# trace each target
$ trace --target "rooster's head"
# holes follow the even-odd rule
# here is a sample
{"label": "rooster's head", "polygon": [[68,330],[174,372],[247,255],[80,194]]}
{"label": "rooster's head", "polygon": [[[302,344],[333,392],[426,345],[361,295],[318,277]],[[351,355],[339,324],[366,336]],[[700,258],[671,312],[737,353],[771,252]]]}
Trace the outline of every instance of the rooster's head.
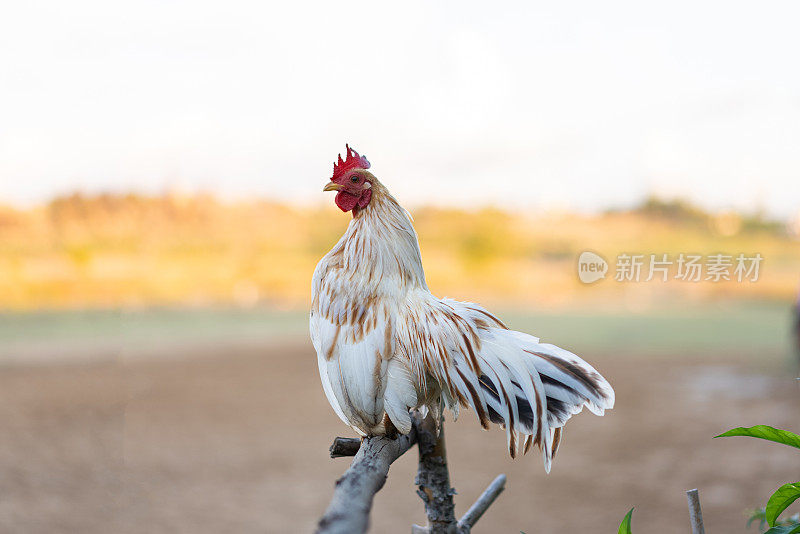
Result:
{"label": "rooster's head", "polygon": [[335,200],[337,206],[344,212],[350,211],[356,208],[363,209],[368,205],[372,197],[373,184],[376,179],[371,173],[366,170],[370,168],[370,164],[365,156],[361,156],[346,144],[347,152],[344,161],[340,155],[334,165],[333,175],[330,182],[324,187],[323,191],[338,191]]}

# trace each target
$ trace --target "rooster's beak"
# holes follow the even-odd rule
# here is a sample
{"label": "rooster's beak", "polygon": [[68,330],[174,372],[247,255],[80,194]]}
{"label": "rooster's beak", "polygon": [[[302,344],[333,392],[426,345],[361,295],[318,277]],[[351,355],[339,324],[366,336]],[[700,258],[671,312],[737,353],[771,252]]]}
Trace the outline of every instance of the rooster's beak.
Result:
{"label": "rooster's beak", "polygon": [[344,187],[339,184],[332,181],[331,180],[323,189],[323,191],[338,191],[342,189]]}

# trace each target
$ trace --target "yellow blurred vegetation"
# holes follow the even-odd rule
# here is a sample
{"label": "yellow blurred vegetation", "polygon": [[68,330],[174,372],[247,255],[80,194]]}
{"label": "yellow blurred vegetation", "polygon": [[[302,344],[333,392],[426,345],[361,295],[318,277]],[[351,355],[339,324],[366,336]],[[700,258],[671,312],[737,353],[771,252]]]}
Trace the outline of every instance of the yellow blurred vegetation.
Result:
{"label": "yellow blurred vegetation", "polygon": [[[25,309],[104,307],[140,307],[158,305],[268,305],[291,308],[307,306],[312,272],[317,261],[337,241],[350,219],[331,205],[303,209],[263,200],[225,204],[209,195],[184,196],[169,194],[161,196],[72,194],[31,209],[0,208],[0,309]],[[578,307],[598,304],[637,307],[681,299],[746,298],[792,299],[800,273],[800,244],[783,225],[735,213],[709,214],[687,204],[650,199],[635,209],[591,216],[568,213],[509,213],[490,208],[475,210],[424,208],[413,211],[429,285],[435,294],[513,306]],[[679,255],[685,253],[736,255],[740,253],[763,255],[759,282],[684,282],[679,280],[626,283],[613,281],[616,256],[623,253]],[[588,286],[577,281],[577,256],[584,250],[596,251],[610,262],[607,279]]]}

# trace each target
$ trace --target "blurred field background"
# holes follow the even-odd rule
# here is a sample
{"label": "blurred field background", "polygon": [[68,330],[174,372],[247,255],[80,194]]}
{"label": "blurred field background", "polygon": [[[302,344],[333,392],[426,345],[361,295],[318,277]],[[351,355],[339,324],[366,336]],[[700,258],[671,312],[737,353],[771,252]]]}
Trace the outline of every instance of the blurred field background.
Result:
{"label": "blurred field background", "polygon": [[[0,421],[5,429],[0,442],[0,527],[16,532],[311,532],[347,462],[327,459],[327,447],[335,435],[350,435],[324,400],[306,328],[310,278],[316,262],[340,236],[349,218],[332,207],[303,208],[266,201],[226,203],[209,196],[71,195],[28,209],[5,207],[0,218]],[[413,210],[431,290],[488,304],[510,325],[576,351],[597,366],[617,389],[617,407],[601,420],[584,414],[571,421],[552,473],[545,475],[535,454],[513,462],[505,456],[502,432],[482,432],[469,412],[447,429],[457,510],[461,514],[497,472],[509,474],[508,490],[479,524],[478,532],[614,531],[626,509],[637,506],[635,520],[646,531],[685,531],[684,489],[700,486],[708,531],[744,532],[745,513],[785,479],[789,454],[761,443],[712,441],[710,437],[730,427],[763,423],[796,429],[799,393],[793,377],[792,306],[800,264],[800,247],[791,222],[732,212],[708,213],[688,203],[649,198],[636,208],[589,215],[569,213],[523,214],[490,208],[474,210],[423,208]],[[613,259],[621,253],[761,253],[764,257],[758,282],[614,282]],[[409,454],[392,467],[388,484],[376,499],[373,522],[375,532],[408,532],[410,522],[424,523],[423,509],[413,489],[414,455]],[[586,248],[600,253],[611,262],[609,277],[590,286],[578,282],[576,260]]]}
{"label": "blurred field background", "polygon": [[[796,454],[756,440],[710,438],[731,427],[764,424],[800,431],[800,397],[794,311],[800,279],[800,69],[792,68],[800,45],[797,3],[687,2],[505,2],[310,2],[188,1],[122,3],[45,1],[8,3],[0,23],[0,533],[279,533],[312,531],[348,461],[328,458],[328,446],[336,435],[351,435],[326,402],[306,326],[315,263],[339,238],[349,220],[321,190],[345,142],[370,158],[374,172],[413,216],[432,293],[482,303],[512,326],[579,353],[609,379],[617,393],[617,406],[602,419],[583,413],[570,421],[551,474],[545,475],[537,457],[508,460],[501,431],[482,432],[469,412],[447,427],[452,479],[459,514],[500,471],[509,474],[508,489],[477,525],[475,532],[614,532],[632,505],[634,533],[687,532],[686,489],[699,488],[708,533],[745,532],[745,513],[798,473]],[[613,267],[619,254],[762,255],[758,281],[616,281]],[[414,453],[396,463],[375,502],[373,532],[406,533],[425,518],[414,484]],[[584,250],[600,254],[611,264],[606,279],[586,286],[577,279],[577,258]]]}
{"label": "blurred field background", "polygon": [[[126,309],[148,306],[266,306],[278,308],[304,308],[309,300],[309,279],[316,263],[342,233],[349,220],[330,204],[307,209],[266,200],[225,204],[210,195],[88,195],[75,193],[29,209],[0,208],[0,307],[8,309],[119,307]],[[586,216],[567,212],[535,213],[508,212],[490,207],[470,210],[423,207],[413,210],[430,287],[438,294],[524,307],[563,307],[579,309],[592,301],[612,307],[663,307],[666,301],[741,299],[791,300],[796,293],[800,272],[800,221],[772,221],[763,215],[732,212],[708,213],[684,201],[649,198],[636,208]],[[731,255],[760,253],[765,259],[757,282],[713,282],[650,281],[635,283],[614,282],[614,263],[618,253],[669,255],[673,262],[680,253],[709,255],[722,252]],[[576,277],[576,259],[584,249],[599,252],[611,263],[607,280],[589,287]]]}

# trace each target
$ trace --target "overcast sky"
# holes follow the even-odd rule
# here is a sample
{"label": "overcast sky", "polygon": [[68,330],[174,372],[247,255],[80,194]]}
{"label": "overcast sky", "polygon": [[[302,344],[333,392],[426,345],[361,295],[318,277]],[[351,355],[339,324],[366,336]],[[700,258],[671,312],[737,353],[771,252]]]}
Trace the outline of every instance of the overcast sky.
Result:
{"label": "overcast sky", "polygon": [[688,197],[711,208],[766,209],[777,216],[795,215],[800,208],[800,3],[794,2],[525,2],[512,3],[464,2],[213,2],[160,0],[129,2],[7,2],[0,17],[0,202],[33,203],[74,189],[159,192],[169,187],[213,191],[232,198],[263,195],[307,204],[333,200],[320,191],[346,141],[369,157],[374,171],[405,204],[495,205],[532,210],[556,208],[591,210],[631,204],[649,193]]}

